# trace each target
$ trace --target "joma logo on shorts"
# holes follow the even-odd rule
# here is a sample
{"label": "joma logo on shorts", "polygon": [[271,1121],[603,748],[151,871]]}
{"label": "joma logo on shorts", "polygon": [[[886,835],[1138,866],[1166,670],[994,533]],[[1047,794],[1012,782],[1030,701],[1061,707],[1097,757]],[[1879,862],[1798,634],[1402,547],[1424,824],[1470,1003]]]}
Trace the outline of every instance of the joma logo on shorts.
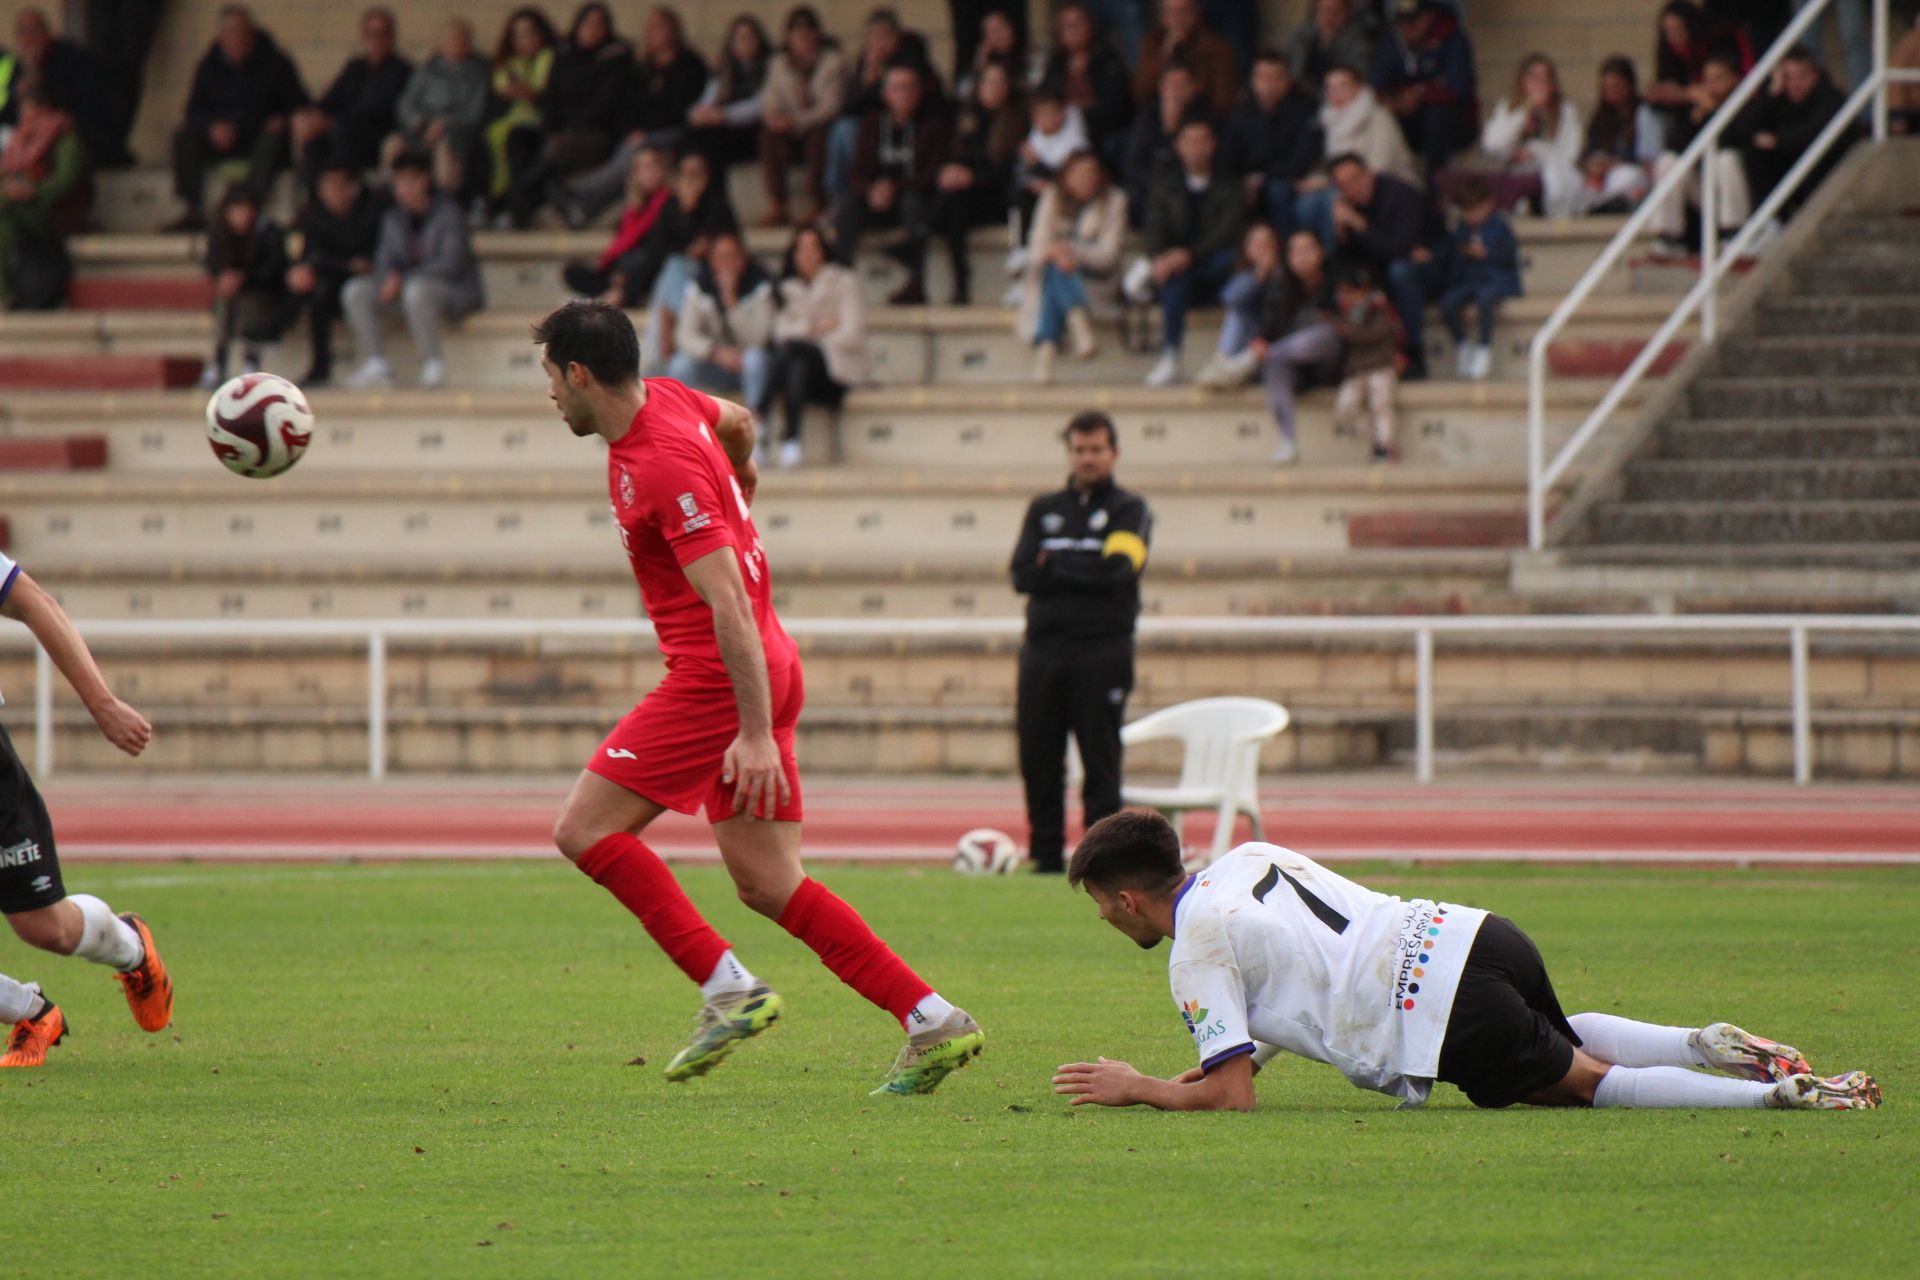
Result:
{"label": "joma logo on shorts", "polygon": [[7,868],[21,866],[41,861],[41,853],[36,841],[26,840],[0,849],[0,868]]}

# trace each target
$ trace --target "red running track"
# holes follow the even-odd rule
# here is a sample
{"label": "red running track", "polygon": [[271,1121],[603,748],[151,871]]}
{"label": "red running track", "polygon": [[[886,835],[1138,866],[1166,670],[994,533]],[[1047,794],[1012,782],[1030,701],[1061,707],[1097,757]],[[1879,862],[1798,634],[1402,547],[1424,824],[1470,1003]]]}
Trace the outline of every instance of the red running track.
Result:
{"label": "red running track", "polygon": [[[1270,790],[1264,803],[1268,838],[1321,859],[1383,858],[1434,861],[1626,861],[1674,863],[1920,863],[1920,789],[1885,786],[1795,787],[1775,783],[1517,781],[1420,787],[1378,777],[1301,780]],[[48,788],[60,850],[68,857],[219,860],[551,857],[549,830],[567,784],[488,780],[371,783],[331,780],[244,789],[201,781],[138,781],[118,787],[93,780]],[[1012,782],[939,779],[919,781],[820,779],[809,782],[806,845],[813,858],[905,862],[944,860],[960,833],[983,825],[1025,835],[1019,788]],[[704,822],[669,813],[650,830],[649,841],[671,858],[702,861],[716,856]],[[1185,829],[1190,844],[1210,843],[1211,819],[1195,814]]]}

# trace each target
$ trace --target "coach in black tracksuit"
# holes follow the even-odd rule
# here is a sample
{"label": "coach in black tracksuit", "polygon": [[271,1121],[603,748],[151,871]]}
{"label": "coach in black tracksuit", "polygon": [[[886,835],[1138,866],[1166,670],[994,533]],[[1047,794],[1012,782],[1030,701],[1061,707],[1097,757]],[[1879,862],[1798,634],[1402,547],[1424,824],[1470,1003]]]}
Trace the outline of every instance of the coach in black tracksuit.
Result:
{"label": "coach in black tracksuit", "polygon": [[1065,758],[1067,732],[1076,737],[1084,767],[1083,802],[1087,827],[1120,809],[1122,751],[1120,732],[1133,679],[1133,636],[1140,605],[1138,581],[1147,559],[1152,517],[1143,498],[1115,485],[1112,474],[1119,454],[1114,426],[1104,413],[1088,412],[1075,417],[1064,431],[1073,471],[1067,488],[1032,500],[1010,567],[1014,589],[1030,597],[1019,669],[1017,727],[1030,830],[1030,856],[1040,872],[1063,870]]}

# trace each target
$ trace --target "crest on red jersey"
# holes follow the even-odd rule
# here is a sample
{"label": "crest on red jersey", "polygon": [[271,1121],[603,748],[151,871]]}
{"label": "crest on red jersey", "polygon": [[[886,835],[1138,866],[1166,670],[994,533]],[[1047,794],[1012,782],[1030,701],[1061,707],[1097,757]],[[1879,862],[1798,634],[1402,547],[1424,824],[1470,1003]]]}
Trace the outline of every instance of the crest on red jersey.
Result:
{"label": "crest on red jersey", "polygon": [[623,506],[631,507],[636,499],[636,486],[630,474],[623,463],[619,465],[619,491]]}
{"label": "crest on red jersey", "polygon": [[689,518],[693,518],[699,514],[699,509],[697,501],[691,492],[679,494],[678,503],[684,515]]}

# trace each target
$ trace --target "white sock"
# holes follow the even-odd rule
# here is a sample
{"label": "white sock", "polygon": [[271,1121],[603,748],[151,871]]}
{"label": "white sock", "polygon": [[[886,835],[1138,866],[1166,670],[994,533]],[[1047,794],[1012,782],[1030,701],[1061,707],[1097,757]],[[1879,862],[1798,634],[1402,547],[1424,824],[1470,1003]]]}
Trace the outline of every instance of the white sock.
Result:
{"label": "white sock", "polygon": [[903,1027],[910,1035],[938,1025],[954,1012],[954,1006],[936,993],[930,993],[917,1004],[902,1021]]}
{"label": "white sock", "polygon": [[1568,1021],[1582,1041],[1582,1047],[1592,1056],[1608,1063],[1626,1067],[1706,1067],[1710,1065],[1693,1047],[1689,1039],[1692,1029],[1644,1023],[1598,1012],[1584,1012],[1570,1016]]}
{"label": "white sock", "polygon": [[80,909],[83,917],[83,935],[73,955],[126,973],[136,967],[146,958],[138,932],[118,917],[104,901],[91,895],[76,894],[67,899]]}
{"label": "white sock", "polygon": [[1772,1083],[1746,1081],[1705,1074],[1671,1066],[1633,1068],[1614,1066],[1597,1084],[1593,1105],[1597,1108],[1614,1107],[1652,1109],[1719,1108],[1758,1108],[1766,1105],[1765,1099],[1774,1087]]}
{"label": "white sock", "polygon": [[736,958],[731,948],[723,953],[710,976],[700,985],[703,998],[710,1001],[718,995],[748,992],[757,985],[756,979]]}
{"label": "white sock", "polygon": [[0,1025],[9,1025],[23,1021],[42,1011],[44,1002],[37,983],[21,983],[4,975],[0,975]]}

